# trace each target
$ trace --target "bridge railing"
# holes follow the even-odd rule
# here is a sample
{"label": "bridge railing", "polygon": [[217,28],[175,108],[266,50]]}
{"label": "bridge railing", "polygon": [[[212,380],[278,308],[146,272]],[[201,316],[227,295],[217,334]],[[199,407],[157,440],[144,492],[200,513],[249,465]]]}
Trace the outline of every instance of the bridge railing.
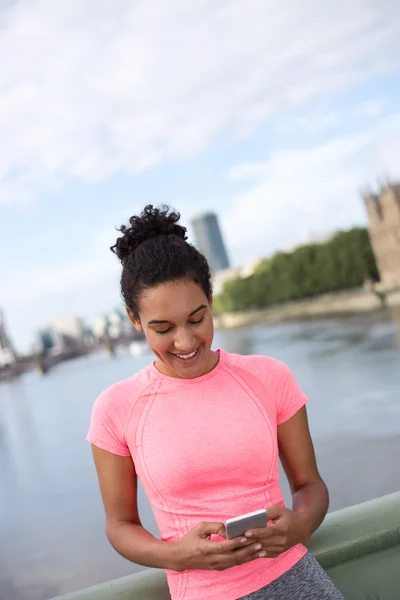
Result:
{"label": "bridge railing", "polygon": [[[313,537],[309,544],[309,549],[327,571],[347,600],[400,600],[400,492],[399,492],[328,514],[323,524]],[[162,570],[146,569],[134,575],[122,578],[53,599],[54,600],[170,600],[166,578]]]}

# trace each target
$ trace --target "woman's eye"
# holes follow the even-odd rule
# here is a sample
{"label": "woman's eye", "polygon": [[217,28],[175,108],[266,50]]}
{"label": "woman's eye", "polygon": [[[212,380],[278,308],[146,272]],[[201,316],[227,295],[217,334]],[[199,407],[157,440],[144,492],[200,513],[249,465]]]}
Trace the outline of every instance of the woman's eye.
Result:
{"label": "woman's eye", "polygon": [[203,317],[196,321],[190,321],[191,324],[199,324],[203,322],[204,320],[204,315]]}
{"label": "woman's eye", "polygon": [[[167,329],[162,331],[158,330],[155,330],[156,333],[160,335],[166,334],[172,330],[172,326]],[[194,321],[189,321],[190,324],[192,324],[196,325],[202,323],[204,320],[204,316],[199,319],[200,320]]]}
{"label": "woman's eye", "polygon": [[162,335],[168,333],[170,331],[171,331],[172,328],[171,327],[163,331],[161,331],[155,330],[156,333]]}

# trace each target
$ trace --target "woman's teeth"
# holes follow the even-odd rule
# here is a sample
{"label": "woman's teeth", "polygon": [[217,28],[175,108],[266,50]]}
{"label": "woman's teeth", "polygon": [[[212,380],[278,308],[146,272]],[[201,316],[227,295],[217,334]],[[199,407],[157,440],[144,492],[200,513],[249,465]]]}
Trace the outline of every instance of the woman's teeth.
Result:
{"label": "woman's teeth", "polygon": [[195,351],[189,354],[183,355],[176,355],[177,357],[186,360],[192,358],[196,355],[197,351],[196,349]]}

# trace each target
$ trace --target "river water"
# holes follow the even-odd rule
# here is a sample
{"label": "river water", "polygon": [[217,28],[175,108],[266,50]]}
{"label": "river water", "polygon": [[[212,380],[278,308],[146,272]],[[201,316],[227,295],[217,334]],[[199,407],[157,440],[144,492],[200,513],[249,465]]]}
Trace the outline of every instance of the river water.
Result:
{"label": "river water", "polygon": [[[152,360],[151,355],[133,358],[125,351],[113,360],[101,354],[61,365],[43,377],[31,372],[15,382],[0,384],[0,600],[42,600],[130,573],[140,568],[119,557],[105,539],[103,513],[89,446],[84,440],[94,399],[106,386],[135,372]],[[223,347],[230,352],[268,354],[284,361],[293,369],[300,384],[309,395],[308,413],[320,469],[330,489],[332,510],[400,489],[400,323],[400,315],[383,312],[349,318],[296,322],[216,332],[215,347]],[[140,488],[139,505],[143,524],[155,534],[157,530],[148,504]],[[282,480],[285,498],[289,498],[287,483]]]}

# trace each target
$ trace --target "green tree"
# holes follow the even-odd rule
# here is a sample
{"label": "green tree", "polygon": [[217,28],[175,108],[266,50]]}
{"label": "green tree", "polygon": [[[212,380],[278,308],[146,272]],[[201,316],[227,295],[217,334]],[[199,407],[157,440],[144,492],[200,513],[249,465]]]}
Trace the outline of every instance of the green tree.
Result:
{"label": "green tree", "polygon": [[216,312],[232,312],[264,307],[276,303],[309,297],[318,294],[354,288],[362,286],[367,279],[378,280],[379,276],[368,233],[365,228],[354,228],[348,231],[336,233],[327,243],[304,245],[291,252],[279,252],[272,257],[261,262],[251,276],[244,278],[238,278],[226,282],[222,292],[215,300]]}

